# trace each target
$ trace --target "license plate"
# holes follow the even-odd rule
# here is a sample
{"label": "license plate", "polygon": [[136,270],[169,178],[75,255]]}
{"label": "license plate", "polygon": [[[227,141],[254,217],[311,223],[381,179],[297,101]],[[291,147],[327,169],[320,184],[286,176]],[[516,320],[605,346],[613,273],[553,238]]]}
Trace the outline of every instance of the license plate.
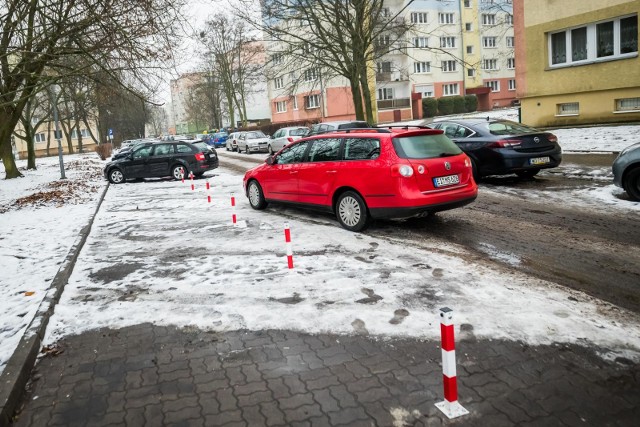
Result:
{"label": "license plate", "polygon": [[459,182],[459,175],[455,174],[457,175],[452,175],[448,176],[433,178],[435,187],[440,187],[452,185],[460,183]]}
{"label": "license plate", "polygon": [[543,164],[550,163],[550,158],[548,157],[541,157],[537,158],[530,158],[529,160],[529,164],[532,165],[539,165]]}

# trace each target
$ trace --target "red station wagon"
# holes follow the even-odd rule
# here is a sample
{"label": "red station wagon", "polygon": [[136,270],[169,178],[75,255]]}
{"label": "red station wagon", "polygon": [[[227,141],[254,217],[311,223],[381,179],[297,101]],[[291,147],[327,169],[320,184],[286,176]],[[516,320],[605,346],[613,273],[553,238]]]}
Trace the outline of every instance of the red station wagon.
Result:
{"label": "red station wagon", "polygon": [[389,128],[352,129],[324,134],[295,141],[267,159],[265,163],[246,172],[244,179],[245,192],[252,207],[259,210],[265,208],[269,202],[283,202],[334,213],[342,226],[350,231],[361,231],[371,218],[408,218],[460,207],[472,202],[477,196],[477,185],[473,179],[470,159],[440,130],[416,127]]}

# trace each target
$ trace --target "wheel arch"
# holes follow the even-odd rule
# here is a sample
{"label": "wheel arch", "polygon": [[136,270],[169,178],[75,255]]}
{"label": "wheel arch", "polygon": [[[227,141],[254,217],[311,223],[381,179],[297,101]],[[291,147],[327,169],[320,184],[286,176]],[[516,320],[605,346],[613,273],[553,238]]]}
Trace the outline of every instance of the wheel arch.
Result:
{"label": "wheel arch", "polygon": [[364,202],[368,213],[369,209],[366,199],[361,192],[353,187],[347,186],[341,186],[335,190],[332,196],[332,204],[331,202],[332,211],[335,215],[337,202],[339,197],[344,193],[348,191],[351,191],[359,195]]}

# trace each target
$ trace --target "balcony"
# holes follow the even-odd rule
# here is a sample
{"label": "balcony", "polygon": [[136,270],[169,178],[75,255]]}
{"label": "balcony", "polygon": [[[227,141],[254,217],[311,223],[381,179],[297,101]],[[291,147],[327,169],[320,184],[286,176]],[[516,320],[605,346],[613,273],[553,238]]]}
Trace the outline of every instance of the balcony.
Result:
{"label": "balcony", "polygon": [[378,110],[398,109],[407,108],[411,108],[411,98],[399,98],[395,99],[379,100],[377,102],[377,106]]}
{"label": "balcony", "polygon": [[376,72],[376,82],[385,82],[404,81],[408,81],[408,76],[400,72],[396,71],[397,72]]}

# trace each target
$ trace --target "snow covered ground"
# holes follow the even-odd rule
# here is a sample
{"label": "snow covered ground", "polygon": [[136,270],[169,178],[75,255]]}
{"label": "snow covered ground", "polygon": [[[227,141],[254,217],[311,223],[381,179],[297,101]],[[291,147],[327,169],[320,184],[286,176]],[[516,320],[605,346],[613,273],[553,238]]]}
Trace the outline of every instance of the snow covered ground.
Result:
{"label": "snow covered ground", "polygon": [[[640,323],[637,316],[594,301],[590,297],[489,265],[465,262],[465,250],[437,240],[425,242],[423,247],[408,254],[402,242],[377,240],[342,230],[329,218],[298,220],[296,211],[254,212],[242,196],[241,176],[221,168],[212,179],[214,204],[207,206],[201,187],[195,195],[179,182],[157,180],[111,187],[92,233],[48,329],[48,343],[68,334],[103,326],[115,327],[145,321],[223,329],[276,327],[350,333],[367,331],[373,335],[436,338],[436,309],[447,304],[456,310],[457,324],[472,324],[476,335],[520,339],[533,343],[554,341],[596,343],[637,360],[640,353]],[[51,281],[79,232],[95,209],[97,197],[106,183],[100,174],[103,164],[95,154],[65,156],[69,188],[60,185],[57,158],[38,159],[38,171],[23,171],[25,178],[0,181],[0,287],[0,373],[32,318]],[[589,170],[594,182],[571,189],[544,187],[527,190],[527,196],[594,209],[614,209],[640,213],[640,203],[625,201],[621,190],[610,184],[610,169]],[[608,148],[616,152],[639,139],[639,126],[556,130],[563,147],[584,145],[585,129],[592,135],[614,135]],[[292,225],[296,268],[290,273],[286,268],[282,228],[285,217]],[[523,198],[516,188],[486,183],[479,190]],[[239,226],[230,227],[229,192],[237,193]],[[68,203],[58,204],[46,195],[53,190],[66,191]],[[564,164],[561,173],[571,175],[577,168]],[[236,161],[242,167],[254,166],[250,161]],[[16,200],[38,193],[36,198]],[[496,313],[501,312],[499,324],[495,322]],[[110,275],[124,274],[112,281]]]}

